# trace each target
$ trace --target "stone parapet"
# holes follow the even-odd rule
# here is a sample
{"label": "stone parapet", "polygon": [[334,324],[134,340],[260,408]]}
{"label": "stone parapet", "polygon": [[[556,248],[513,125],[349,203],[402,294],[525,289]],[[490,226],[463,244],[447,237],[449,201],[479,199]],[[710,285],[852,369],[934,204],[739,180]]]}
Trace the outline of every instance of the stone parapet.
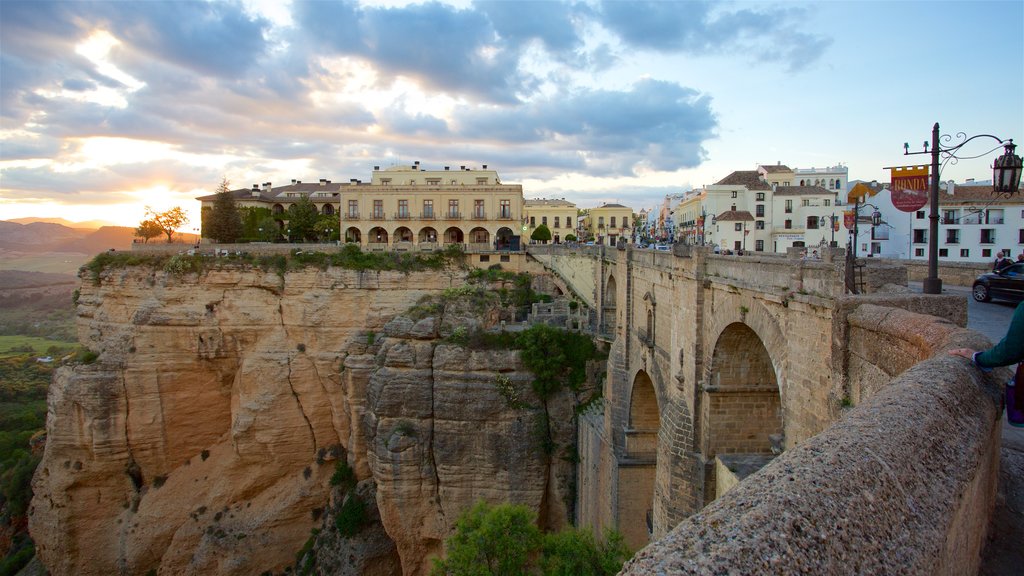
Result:
{"label": "stone parapet", "polygon": [[[985,376],[962,359],[945,355],[945,350],[960,346],[983,347],[987,339],[942,319],[884,307],[863,305],[849,313],[851,354],[880,374],[896,374],[826,430],[787,451],[694,516],[683,521],[664,538],[643,549],[624,568],[622,574],[758,574],[771,573],[860,574],[976,574],[996,492],[1000,437],[1000,383],[1008,375],[1004,369]],[[915,354],[926,357],[918,363]]]}

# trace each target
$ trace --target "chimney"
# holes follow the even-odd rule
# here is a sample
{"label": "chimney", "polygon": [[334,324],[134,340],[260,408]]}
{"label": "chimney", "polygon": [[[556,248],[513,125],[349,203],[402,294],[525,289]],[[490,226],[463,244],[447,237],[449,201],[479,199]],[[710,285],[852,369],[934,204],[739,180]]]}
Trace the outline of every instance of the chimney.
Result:
{"label": "chimney", "polygon": [[415,167],[419,167],[420,163],[420,161],[415,161],[414,164]]}
{"label": "chimney", "polygon": [[263,184],[263,190],[268,192],[272,190],[272,183],[270,182],[266,182],[264,183]]}
{"label": "chimney", "polygon": [[292,185],[296,184],[296,179],[291,179],[291,183]]}
{"label": "chimney", "polygon": [[380,169],[379,165],[375,166],[374,167],[374,171],[379,171]]}
{"label": "chimney", "polygon": [[259,185],[257,184],[253,184],[252,187],[251,192],[251,196],[256,197],[260,195]]}
{"label": "chimney", "polygon": [[483,170],[486,170],[488,168],[487,164],[483,164],[482,167]]}
{"label": "chimney", "polygon": [[327,184],[327,180],[323,178],[322,177],[319,181],[320,186],[324,186]]}
{"label": "chimney", "polygon": [[326,180],[326,184],[329,185],[332,183],[330,179]]}
{"label": "chimney", "polygon": [[296,180],[296,184],[298,185],[302,184],[302,181],[300,180]]}
{"label": "chimney", "polygon": [[445,171],[449,171],[449,166],[445,166],[444,169]]}
{"label": "chimney", "polygon": [[460,166],[460,169],[464,171],[466,170],[466,166],[465,165],[461,165],[463,166]]}
{"label": "chimney", "polygon": [[357,183],[358,181],[357,179],[353,178],[350,179],[350,184],[353,185]]}

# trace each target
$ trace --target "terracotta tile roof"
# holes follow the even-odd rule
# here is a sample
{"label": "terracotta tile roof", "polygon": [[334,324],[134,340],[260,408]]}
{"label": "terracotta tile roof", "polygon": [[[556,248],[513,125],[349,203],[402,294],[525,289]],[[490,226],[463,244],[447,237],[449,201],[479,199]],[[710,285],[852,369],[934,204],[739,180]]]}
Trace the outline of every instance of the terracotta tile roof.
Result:
{"label": "terracotta tile roof", "polygon": [[954,194],[950,195],[946,193],[945,185],[940,187],[939,196],[939,201],[940,205],[944,204],[967,203],[982,203],[1017,204],[1024,203],[1024,199],[1020,194],[1009,198],[1004,195],[997,196],[993,191],[992,185],[956,185],[954,188]]}
{"label": "terracotta tile roof", "polygon": [[776,196],[791,196],[814,195],[830,195],[834,196],[837,193],[820,186],[815,186],[777,186],[773,194]]}
{"label": "terracotta tile roof", "polygon": [[714,184],[719,185],[740,185],[744,186],[749,190],[769,190],[770,186],[765,182],[760,179],[760,174],[756,171],[735,171]]}
{"label": "terracotta tile roof", "polygon": [[[341,185],[336,183],[327,184],[322,186],[319,182],[301,182],[284,186],[272,186],[270,190],[264,190],[261,185],[258,196],[253,196],[251,188],[244,188],[230,191],[236,200],[260,201],[271,203],[287,201],[287,197],[281,198],[282,194],[299,192],[305,195],[321,192],[336,194],[341,191]],[[216,193],[196,198],[200,201],[213,201],[216,197]],[[328,198],[320,198],[321,201]]]}
{"label": "terracotta tile roof", "polygon": [[772,173],[793,172],[788,166],[782,165],[763,165],[759,167],[767,173]]}
{"label": "terracotta tile roof", "polygon": [[727,221],[754,221],[754,218],[749,211],[736,211],[730,210],[722,213],[715,218],[720,222]]}

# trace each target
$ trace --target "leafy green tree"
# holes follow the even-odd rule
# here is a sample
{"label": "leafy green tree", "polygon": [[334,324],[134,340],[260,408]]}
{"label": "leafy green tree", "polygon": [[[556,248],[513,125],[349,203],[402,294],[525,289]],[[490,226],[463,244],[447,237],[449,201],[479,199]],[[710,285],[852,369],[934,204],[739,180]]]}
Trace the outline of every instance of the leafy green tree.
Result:
{"label": "leafy green tree", "polygon": [[313,203],[306,195],[300,198],[288,208],[288,225],[290,240],[294,241],[298,240],[303,242],[315,237],[314,227],[317,221],[318,215],[317,209]]}
{"label": "leafy green tree", "polygon": [[544,576],[601,576],[618,574],[622,566],[632,555],[618,532],[612,531],[607,534],[604,542],[598,542],[590,530],[570,528],[557,533],[545,534],[540,564]]}
{"label": "leafy green tree", "polygon": [[148,220],[153,222],[167,238],[168,243],[173,243],[173,235],[176,230],[188,222],[188,219],[181,207],[175,207],[164,212],[156,212],[147,206],[145,209]]}
{"label": "leafy green tree", "polygon": [[565,236],[565,241],[568,242],[573,242],[577,240],[576,236],[572,234],[569,234]]}
{"label": "leafy green tree", "polygon": [[591,531],[571,528],[557,533],[543,534],[535,524],[535,514],[525,506],[509,504],[493,506],[480,502],[463,514],[456,523],[455,531],[446,541],[447,558],[435,560],[430,576],[520,576],[538,574],[549,576],[610,576],[616,574],[631,554],[619,533],[610,530],[603,542],[598,542]]}
{"label": "leafy green tree", "polygon": [[[249,206],[244,207],[239,207],[239,212],[241,216],[243,229],[242,236],[242,240],[248,240],[269,241],[263,239],[259,229],[263,227],[266,232],[275,232],[269,228],[263,226],[263,220],[270,218],[272,225],[276,230],[276,224],[273,220],[272,216],[272,212],[269,208]],[[271,240],[274,240],[272,235]]]}
{"label": "leafy green tree", "polygon": [[223,177],[221,182],[218,186],[212,209],[209,213],[209,221],[205,223],[204,230],[205,235],[219,243],[232,243],[237,241],[242,234],[242,221],[234,198],[229,188],[229,181]]}
{"label": "leafy green tree", "polygon": [[272,242],[279,239],[282,236],[277,222],[274,218],[267,216],[259,221],[256,227],[256,232],[255,237],[262,242]]}
{"label": "leafy green tree", "polygon": [[135,235],[144,239],[144,243],[148,243],[148,240],[159,236],[163,233],[163,229],[153,220],[143,220],[135,230]]}
{"label": "leafy green tree", "polygon": [[339,239],[339,233],[340,223],[338,219],[335,215],[325,215],[318,216],[318,218],[314,227],[314,232],[318,241],[334,241]]}
{"label": "leafy green tree", "polygon": [[444,560],[436,559],[430,576],[478,576],[501,575],[513,576],[530,574],[533,568],[532,558],[541,545],[543,535],[534,523],[534,515],[526,506],[507,504],[492,507],[482,501],[464,513],[456,523],[455,532],[447,540],[447,556]]}
{"label": "leafy green tree", "polygon": [[533,240],[540,242],[547,242],[552,239],[552,235],[550,229],[546,225],[542,224],[532,231],[530,238]]}

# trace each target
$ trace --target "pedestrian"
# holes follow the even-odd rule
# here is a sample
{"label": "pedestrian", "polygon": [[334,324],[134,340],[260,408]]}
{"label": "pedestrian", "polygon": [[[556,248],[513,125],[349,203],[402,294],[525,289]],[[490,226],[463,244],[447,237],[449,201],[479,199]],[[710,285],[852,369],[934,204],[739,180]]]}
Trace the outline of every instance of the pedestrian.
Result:
{"label": "pedestrian", "polygon": [[1017,262],[1020,263],[1024,262],[1024,251],[1017,256]]}
{"label": "pedestrian", "polygon": [[995,261],[993,265],[993,272],[999,272],[1004,268],[1013,264],[1013,261],[1006,257],[1002,251],[998,251],[996,255]]}
{"label": "pedestrian", "polygon": [[985,351],[977,351],[966,348],[953,349],[947,352],[951,355],[960,356],[971,360],[972,364],[987,372],[994,368],[1019,363],[1014,377],[1006,385],[1006,401],[1007,419],[1012,426],[1024,428],[1024,367],[1024,319],[1024,300],[1016,306],[1007,333],[997,345]]}
{"label": "pedestrian", "polygon": [[817,250],[813,250],[812,253],[811,259],[814,260],[820,260],[820,256]]}

